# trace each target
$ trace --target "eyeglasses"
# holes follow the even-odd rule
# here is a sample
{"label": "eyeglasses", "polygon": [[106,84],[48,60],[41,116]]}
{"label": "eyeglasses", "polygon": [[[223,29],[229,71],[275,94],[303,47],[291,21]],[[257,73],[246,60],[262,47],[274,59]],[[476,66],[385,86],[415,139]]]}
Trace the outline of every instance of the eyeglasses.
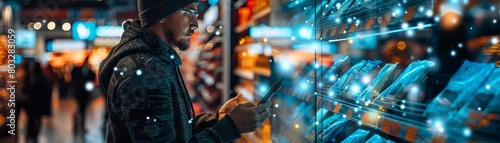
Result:
{"label": "eyeglasses", "polygon": [[194,22],[197,18],[199,14],[200,13],[195,12],[197,11],[189,10],[184,8],[180,9],[186,11],[190,14],[188,14],[188,18],[191,17],[191,21],[190,24],[193,24]]}

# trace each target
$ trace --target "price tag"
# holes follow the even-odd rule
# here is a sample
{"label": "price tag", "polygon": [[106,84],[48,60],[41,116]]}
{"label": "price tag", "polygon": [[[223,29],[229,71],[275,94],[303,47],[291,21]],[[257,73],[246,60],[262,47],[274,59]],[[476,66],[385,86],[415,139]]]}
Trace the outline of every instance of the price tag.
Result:
{"label": "price tag", "polygon": [[387,133],[385,134],[390,134],[391,127],[392,125],[392,121],[386,118],[383,120],[382,127],[382,132]]}
{"label": "price tag", "polygon": [[446,143],[447,142],[447,138],[445,136],[441,135],[437,135],[433,137],[432,142],[433,143]]}
{"label": "price tag", "polygon": [[390,134],[396,137],[399,137],[401,126],[402,125],[398,122],[393,122],[392,125],[390,132],[392,133]]}
{"label": "price tag", "polygon": [[405,140],[412,142],[415,142],[418,132],[419,131],[418,128],[412,126],[408,126],[407,129],[405,137]]}
{"label": "price tag", "polygon": [[327,105],[327,109],[331,111],[333,110],[333,106],[332,102],[328,102]]}
{"label": "price tag", "polygon": [[351,120],[352,118],[353,112],[353,108],[351,107],[349,107],[347,113],[346,117],[347,115],[347,119]]}
{"label": "price tag", "polygon": [[369,121],[370,117],[370,114],[366,112],[364,112],[361,118],[362,122],[363,125],[367,125]]}
{"label": "price tag", "polygon": [[333,113],[334,111],[334,113],[338,113],[340,110],[342,106],[341,102],[340,104],[339,102],[334,109]]}

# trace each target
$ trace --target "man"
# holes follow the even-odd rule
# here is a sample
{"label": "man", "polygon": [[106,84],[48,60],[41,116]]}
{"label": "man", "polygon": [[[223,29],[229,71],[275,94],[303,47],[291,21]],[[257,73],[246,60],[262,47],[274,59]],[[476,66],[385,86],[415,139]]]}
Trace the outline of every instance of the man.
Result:
{"label": "man", "polygon": [[222,106],[217,114],[204,114],[195,116],[189,97],[178,67],[181,63],[181,59],[173,48],[177,47],[181,50],[187,50],[191,36],[198,27],[197,20],[197,10],[198,0],[138,0],[138,5],[140,21],[128,21],[123,23],[124,32],[120,43],[112,49],[107,58],[102,61],[99,70],[99,81],[107,95],[107,111],[109,115],[109,121],[107,137],[107,141],[120,143],[129,142],[227,142],[239,138],[241,133],[251,132],[258,128],[270,112],[270,102],[256,106],[252,103],[238,104],[238,98],[232,99]]}

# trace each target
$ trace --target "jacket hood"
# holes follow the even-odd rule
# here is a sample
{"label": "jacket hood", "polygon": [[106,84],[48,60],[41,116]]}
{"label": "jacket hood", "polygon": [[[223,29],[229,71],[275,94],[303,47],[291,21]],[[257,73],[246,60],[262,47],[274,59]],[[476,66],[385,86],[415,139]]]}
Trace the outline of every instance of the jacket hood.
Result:
{"label": "jacket hood", "polygon": [[124,29],[120,43],[114,47],[112,49],[105,59],[101,63],[99,69],[99,74],[98,78],[101,85],[106,92],[109,84],[110,79],[114,71],[117,64],[122,58],[132,54],[139,53],[149,53],[156,57],[157,57],[166,62],[174,62],[178,66],[183,63],[175,50],[170,46],[164,43],[159,37],[149,30],[140,26],[140,20],[130,21],[126,21],[121,25]]}

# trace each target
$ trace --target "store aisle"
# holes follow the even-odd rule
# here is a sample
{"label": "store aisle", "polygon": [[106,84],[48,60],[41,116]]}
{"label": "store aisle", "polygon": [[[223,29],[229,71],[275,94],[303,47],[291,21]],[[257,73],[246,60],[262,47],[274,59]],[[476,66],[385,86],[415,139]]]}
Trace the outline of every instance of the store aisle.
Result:
{"label": "store aisle", "polygon": [[[42,117],[42,124],[38,138],[39,143],[82,143],[82,135],[73,135],[73,128],[74,124],[73,117],[77,109],[77,104],[75,99],[72,98],[64,99],[57,98],[58,92],[55,88],[53,95],[52,106],[52,115]],[[102,131],[103,120],[105,109],[105,100],[103,96],[101,96],[89,102],[88,108],[86,114],[86,126],[87,132],[84,136],[85,142],[90,143],[104,143],[105,141]],[[26,143],[27,116],[25,112],[22,110],[19,119],[19,123],[20,123],[18,128],[20,132],[17,136],[19,143]],[[15,138],[11,137],[0,140],[0,143],[13,143]]]}

